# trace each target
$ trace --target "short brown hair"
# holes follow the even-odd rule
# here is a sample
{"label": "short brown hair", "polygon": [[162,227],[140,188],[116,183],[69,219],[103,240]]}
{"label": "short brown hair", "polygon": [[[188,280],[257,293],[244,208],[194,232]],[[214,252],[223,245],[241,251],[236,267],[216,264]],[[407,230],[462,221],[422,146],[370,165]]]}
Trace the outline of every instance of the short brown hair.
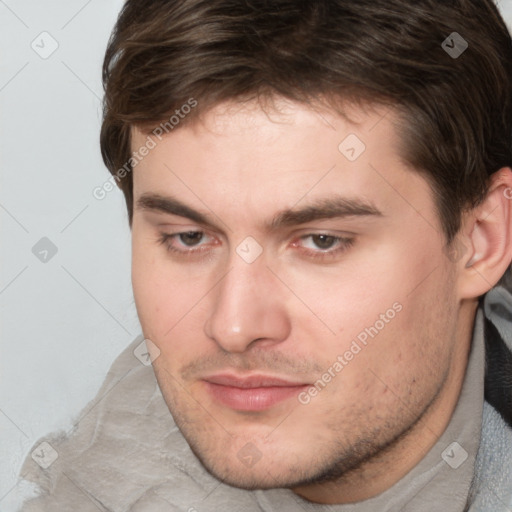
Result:
{"label": "short brown hair", "polygon": [[428,179],[436,196],[437,206],[448,243],[459,230],[462,210],[476,206],[485,196],[489,176],[502,167],[512,165],[512,45],[510,33],[492,0],[246,0],[127,0],[119,16],[108,45],[103,66],[104,114],[101,132],[101,149],[104,162],[114,177],[122,166],[125,171],[117,181],[125,196],[131,226],[133,210],[131,160],[130,135],[132,126],[147,129],[166,119],[193,98],[197,105],[183,120],[189,122],[202,112],[224,101],[279,97],[307,103],[323,98],[339,99],[390,106],[400,114],[403,159]]}

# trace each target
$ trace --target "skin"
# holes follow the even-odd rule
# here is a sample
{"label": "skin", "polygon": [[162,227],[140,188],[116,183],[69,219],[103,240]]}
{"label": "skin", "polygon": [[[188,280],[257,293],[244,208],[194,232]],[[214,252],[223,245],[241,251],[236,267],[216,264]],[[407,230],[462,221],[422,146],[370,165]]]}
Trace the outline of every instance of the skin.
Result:
{"label": "skin", "polygon": [[[486,261],[488,231],[472,217],[463,225],[464,245],[469,249],[461,260],[447,257],[445,239],[429,184],[399,158],[394,114],[377,109],[346,108],[350,118],[279,99],[279,111],[264,112],[257,103],[219,105],[198,120],[169,132],[134,169],[133,263],[132,277],[136,306],[144,334],[160,351],[153,365],[162,394],[176,422],[195,454],[213,475],[231,485],[244,488],[289,487],[307,500],[320,503],[349,503],[373,497],[393,485],[422,459],[446,428],[458,399],[466,367],[478,294],[488,290],[503,264],[492,274],[469,272],[464,265],[472,257]],[[313,385],[350,347],[353,340],[397,303],[402,309],[305,405],[294,397],[260,412],[237,411],[218,402],[207,392],[203,376],[228,371],[243,375],[259,373]],[[303,208],[335,194],[372,204],[382,215],[357,215],[318,219],[268,230],[265,225],[282,210]],[[147,194],[169,195],[208,217],[212,225],[205,225],[186,217],[136,205]],[[365,151],[351,163],[337,147],[352,132],[367,145]],[[262,254],[249,264],[235,250],[250,235],[262,247]],[[245,449],[261,458],[248,467],[237,454]],[[132,149],[143,146],[147,135],[133,129]],[[185,232],[204,232],[184,239],[177,234]],[[177,235],[161,244],[160,234]],[[311,237],[323,233],[340,239]]]}

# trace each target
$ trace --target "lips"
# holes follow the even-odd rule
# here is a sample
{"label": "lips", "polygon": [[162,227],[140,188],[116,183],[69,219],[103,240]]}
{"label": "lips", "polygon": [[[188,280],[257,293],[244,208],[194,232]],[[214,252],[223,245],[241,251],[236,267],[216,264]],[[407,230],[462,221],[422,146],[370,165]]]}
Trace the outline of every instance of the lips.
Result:
{"label": "lips", "polygon": [[225,374],[208,376],[203,379],[208,393],[217,402],[232,409],[242,411],[262,411],[270,408],[284,401],[295,397],[310,385],[299,382],[295,382],[270,376],[254,375],[243,377]]}

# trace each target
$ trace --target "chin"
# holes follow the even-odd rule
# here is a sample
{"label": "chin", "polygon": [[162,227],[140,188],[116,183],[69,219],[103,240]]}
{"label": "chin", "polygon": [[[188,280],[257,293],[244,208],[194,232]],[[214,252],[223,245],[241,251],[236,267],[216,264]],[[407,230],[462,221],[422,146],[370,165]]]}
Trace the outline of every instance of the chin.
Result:
{"label": "chin", "polygon": [[247,490],[280,488],[297,486],[309,480],[308,476],[300,468],[293,468],[291,461],[287,461],[285,455],[280,459],[280,463],[276,463],[280,456],[273,450],[269,450],[272,454],[272,461],[269,455],[263,453],[251,443],[247,443],[237,451],[233,451],[229,456],[225,453],[221,455],[208,450],[204,452],[193,443],[189,443],[191,449],[206,470],[220,481],[231,486]]}

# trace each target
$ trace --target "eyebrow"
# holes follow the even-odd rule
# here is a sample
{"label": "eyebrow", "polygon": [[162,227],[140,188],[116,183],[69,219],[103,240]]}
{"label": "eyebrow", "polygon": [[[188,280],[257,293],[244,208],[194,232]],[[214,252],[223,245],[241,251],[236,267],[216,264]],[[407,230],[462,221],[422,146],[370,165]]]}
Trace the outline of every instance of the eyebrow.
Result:
{"label": "eyebrow", "polygon": [[[383,217],[382,213],[372,204],[356,198],[348,198],[337,195],[320,199],[309,205],[299,208],[286,209],[280,212],[265,224],[265,230],[273,231],[283,228],[302,224],[322,219],[354,217]],[[187,218],[196,223],[217,229],[215,223],[208,214],[195,210],[173,197],[150,193],[145,193],[140,196],[136,203],[136,209],[155,211]]]}

